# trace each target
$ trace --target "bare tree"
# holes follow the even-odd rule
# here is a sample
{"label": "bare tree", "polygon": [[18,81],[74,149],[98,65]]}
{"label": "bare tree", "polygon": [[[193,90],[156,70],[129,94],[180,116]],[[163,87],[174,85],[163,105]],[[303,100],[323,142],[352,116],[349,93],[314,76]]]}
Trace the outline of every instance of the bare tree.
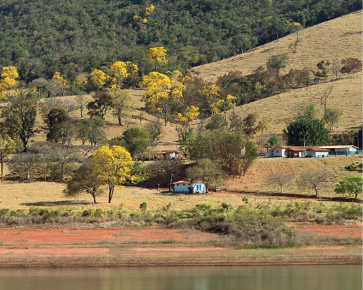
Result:
{"label": "bare tree", "polygon": [[76,102],[78,105],[79,110],[80,108],[81,118],[83,118],[83,112],[86,107],[87,103],[87,100],[85,96],[83,95],[78,95],[76,98]]}
{"label": "bare tree", "polygon": [[26,153],[22,153],[20,154],[16,154],[10,159],[9,166],[10,174],[15,177],[19,177],[22,179],[29,180],[31,174],[35,174],[36,168],[37,163],[40,157],[40,156],[36,154]]}
{"label": "bare tree", "polygon": [[272,172],[269,176],[268,181],[269,179],[269,183],[272,183],[278,185],[280,188],[280,192],[283,193],[283,190],[284,186],[291,182],[294,177],[292,174],[285,173],[281,172]]}
{"label": "bare tree", "polygon": [[316,198],[319,198],[319,193],[320,189],[324,187],[328,184],[332,182],[334,177],[332,173],[326,170],[316,170],[318,171],[313,171],[303,172],[299,177],[297,180],[297,185],[302,189],[314,189]]}

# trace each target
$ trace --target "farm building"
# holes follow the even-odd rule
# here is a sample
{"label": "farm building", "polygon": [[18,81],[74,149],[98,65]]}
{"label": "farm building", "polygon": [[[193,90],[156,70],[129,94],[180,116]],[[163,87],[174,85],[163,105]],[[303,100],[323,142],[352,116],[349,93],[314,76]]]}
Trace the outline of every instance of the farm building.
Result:
{"label": "farm building", "polygon": [[163,150],[165,151],[160,151],[154,152],[154,159],[174,160],[177,160],[178,158],[178,151],[176,150]]}
{"label": "farm building", "polygon": [[204,183],[200,182],[195,182],[193,183],[189,181],[183,180],[179,181],[172,184],[172,192],[177,193],[206,193],[206,187]]}
{"label": "farm building", "polygon": [[296,158],[309,157],[328,157],[329,153],[329,149],[326,149],[319,146],[279,146],[272,149],[271,154],[272,157],[284,157],[293,158],[298,157]]}
{"label": "farm building", "polygon": [[326,149],[330,151],[329,154],[330,155],[352,155],[360,153],[358,152],[359,148],[357,146],[351,145],[332,145],[330,146],[321,146],[320,148]]}

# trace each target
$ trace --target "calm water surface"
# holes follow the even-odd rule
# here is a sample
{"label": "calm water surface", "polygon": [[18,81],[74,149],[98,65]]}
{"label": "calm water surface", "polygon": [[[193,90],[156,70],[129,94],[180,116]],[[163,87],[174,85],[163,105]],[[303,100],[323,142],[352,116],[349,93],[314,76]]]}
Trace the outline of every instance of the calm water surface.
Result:
{"label": "calm water surface", "polygon": [[362,266],[285,266],[283,267],[189,267],[149,268],[90,268],[42,269],[0,269],[0,290],[62,290],[114,290],[118,289],[133,290],[233,290],[241,289],[256,290],[354,290],[362,290]]}

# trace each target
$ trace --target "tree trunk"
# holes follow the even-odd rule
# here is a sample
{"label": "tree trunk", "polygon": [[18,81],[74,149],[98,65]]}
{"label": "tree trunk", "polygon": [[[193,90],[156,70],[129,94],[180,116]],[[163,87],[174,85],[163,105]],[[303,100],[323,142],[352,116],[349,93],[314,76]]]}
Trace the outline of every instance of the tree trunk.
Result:
{"label": "tree trunk", "polygon": [[0,161],[1,165],[1,179],[3,179],[4,175],[4,157],[1,157]]}
{"label": "tree trunk", "polygon": [[30,178],[29,173],[29,169],[27,169],[26,172],[26,180],[29,180]]}
{"label": "tree trunk", "polygon": [[108,202],[111,203],[114,191],[114,187],[116,186],[112,185],[109,185],[109,195]]}
{"label": "tree trunk", "polygon": [[314,188],[316,195],[316,196],[314,197],[319,198],[319,192],[318,188],[314,187]]}
{"label": "tree trunk", "polygon": [[118,115],[118,122],[119,126],[122,126],[122,119],[121,115]]}
{"label": "tree trunk", "polygon": [[95,204],[97,204],[96,198],[96,194],[93,193],[92,196]]}
{"label": "tree trunk", "polygon": [[81,118],[83,118],[83,104],[81,104],[80,107]]}
{"label": "tree trunk", "polygon": [[280,185],[280,188],[282,194],[283,192],[283,185]]}

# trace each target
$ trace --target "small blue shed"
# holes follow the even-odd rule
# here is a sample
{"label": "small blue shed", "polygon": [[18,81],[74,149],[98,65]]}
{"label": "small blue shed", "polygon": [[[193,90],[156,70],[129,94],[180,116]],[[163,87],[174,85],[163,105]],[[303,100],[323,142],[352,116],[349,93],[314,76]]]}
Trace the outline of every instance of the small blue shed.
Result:
{"label": "small blue shed", "polygon": [[206,187],[204,183],[200,182],[195,182],[193,183],[189,181],[183,180],[182,180],[172,184],[172,192],[177,193],[206,193]]}

